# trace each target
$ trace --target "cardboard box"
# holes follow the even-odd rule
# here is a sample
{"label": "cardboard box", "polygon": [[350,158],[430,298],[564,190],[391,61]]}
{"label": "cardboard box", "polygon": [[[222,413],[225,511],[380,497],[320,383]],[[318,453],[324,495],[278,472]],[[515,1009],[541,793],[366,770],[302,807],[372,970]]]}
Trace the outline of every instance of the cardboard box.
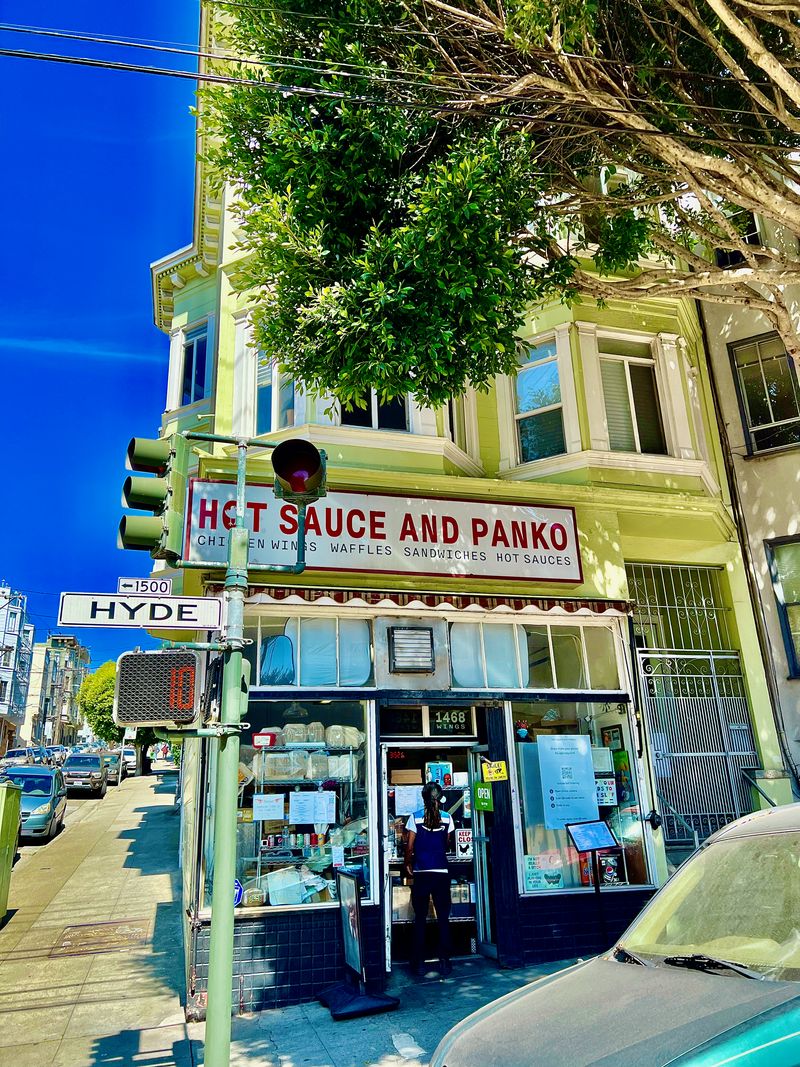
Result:
{"label": "cardboard box", "polygon": [[395,785],[422,785],[423,779],[421,769],[399,769],[390,771],[390,784]]}

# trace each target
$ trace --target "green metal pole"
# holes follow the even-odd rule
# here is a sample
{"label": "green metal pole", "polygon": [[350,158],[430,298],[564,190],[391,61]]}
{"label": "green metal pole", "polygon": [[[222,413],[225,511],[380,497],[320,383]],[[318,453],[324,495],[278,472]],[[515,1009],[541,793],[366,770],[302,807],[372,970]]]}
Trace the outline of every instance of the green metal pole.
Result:
{"label": "green metal pole", "polygon": [[[217,740],[217,762],[214,804],[215,812],[213,847],[214,862],[206,1030],[204,1061],[207,1067],[228,1067],[230,1060],[234,920],[234,884],[236,873],[236,814],[238,793],[239,731]],[[236,523],[229,535],[228,565],[225,584],[227,602],[226,641],[228,647],[224,662],[220,722],[224,725],[239,725],[242,712],[242,652],[244,633],[244,602],[246,598],[249,533],[245,526],[245,502],[247,443],[241,439],[238,443]]]}

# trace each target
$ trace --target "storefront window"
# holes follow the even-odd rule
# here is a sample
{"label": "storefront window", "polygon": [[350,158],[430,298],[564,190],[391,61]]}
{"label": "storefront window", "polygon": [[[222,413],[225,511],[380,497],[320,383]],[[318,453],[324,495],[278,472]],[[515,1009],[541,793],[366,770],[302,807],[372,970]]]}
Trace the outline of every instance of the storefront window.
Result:
{"label": "storefront window", "polygon": [[610,626],[541,625],[455,622],[450,626],[450,638],[453,687],[458,688],[606,690],[611,691],[621,689],[614,631]]}
{"label": "storefront window", "polygon": [[[368,724],[365,703],[340,701],[274,702],[250,700],[247,716],[249,724],[241,738],[237,832],[237,879],[242,885],[241,909],[322,904],[335,901],[335,873],[338,868],[357,875],[363,897],[371,899],[373,888],[368,791]],[[214,769],[211,765],[207,787],[205,857],[205,905],[210,907],[213,878],[213,849]],[[253,744],[256,733],[260,742],[273,741],[267,748]]]}
{"label": "storefront window", "polygon": [[298,685],[306,687],[369,686],[373,680],[371,625],[368,620],[330,617],[292,618],[288,620],[259,620],[257,627],[253,627],[255,654],[253,675],[256,687],[294,686]]}
{"label": "storefront window", "polygon": [[624,705],[581,702],[577,703],[515,703],[511,705],[520,790],[523,842],[523,883],[526,893],[592,887],[594,877],[590,854],[576,852],[566,829],[567,824],[595,820],[606,821],[620,847],[600,852],[600,887],[648,885],[642,816],[634,770],[636,756]]}

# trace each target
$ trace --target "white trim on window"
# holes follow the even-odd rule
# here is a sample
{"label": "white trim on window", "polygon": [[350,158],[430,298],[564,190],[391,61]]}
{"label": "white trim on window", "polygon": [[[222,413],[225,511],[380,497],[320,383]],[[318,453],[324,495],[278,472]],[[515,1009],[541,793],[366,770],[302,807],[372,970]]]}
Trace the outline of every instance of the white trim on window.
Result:
{"label": "white trim on window", "polygon": [[680,338],[676,334],[659,333],[655,339],[654,346],[656,382],[668,453],[676,458],[693,460],[698,458],[692,435],[688,408],[684,391],[684,375],[679,347]]}
{"label": "white trim on window", "polygon": [[570,338],[570,324],[566,323],[555,327],[555,335],[560,383],[565,449],[567,453],[581,452],[582,444],[577,397],[575,383],[575,373],[572,357]]}
{"label": "white trim on window", "polygon": [[592,450],[606,452],[610,450],[610,445],[603,401],[603,395],[598,344],[598,329],[596,323],[576,322],[586,398],[590,444]]}
{"label": "white trim on window", "polygon": [[[436,413],[434,408],[422,406],[410,395],[407,399],[407,416],[408,426],[411,433],[428,436],[438,436]],[[375,410],[377,405],[374,391],[373,394],[373,406]],[[377,420],[377,416],[373,413],[373,426]]]}
{"label": "white trim on window", "polygon": [[[203,317],[170,332],[170,354],[168,376],[166,412],[172,412],[183,408],[187,409],[207,402],[213,396],[217,363],[217,341],[214,314]],[[187,405],[182,405],[184,347],[191,337],[204,329],[206,334],[206,360],[204,390],[203,397]]]}

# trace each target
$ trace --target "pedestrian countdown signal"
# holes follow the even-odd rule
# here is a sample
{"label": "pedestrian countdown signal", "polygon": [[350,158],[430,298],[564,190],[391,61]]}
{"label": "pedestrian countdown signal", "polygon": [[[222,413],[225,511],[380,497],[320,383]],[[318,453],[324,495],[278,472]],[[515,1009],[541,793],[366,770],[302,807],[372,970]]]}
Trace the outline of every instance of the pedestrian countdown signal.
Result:
{"label": "pedestrian countdown signal", "polygon": [[193,723],[198,717],[200,705],[200,658],[197,652],[182,650],[125,653],[118,658],[113,713],[114,722],[119,726],[185,726]]}

